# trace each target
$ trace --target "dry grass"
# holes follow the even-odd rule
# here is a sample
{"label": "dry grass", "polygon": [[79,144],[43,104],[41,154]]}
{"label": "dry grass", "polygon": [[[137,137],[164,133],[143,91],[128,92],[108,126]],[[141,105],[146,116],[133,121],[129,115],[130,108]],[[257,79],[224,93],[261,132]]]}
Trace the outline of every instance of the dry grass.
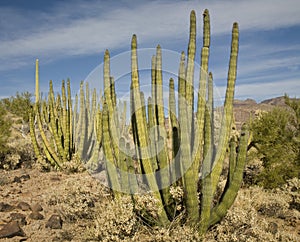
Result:
{"label": "dry grass", "polygon": [[233,207],[228,212],[228,213],[221,223],[213,227],[206,236],[205,241],[288,241],[299,241],[300,236],[299,232],[300,226],[300,211],[290,206],[295,199],[299,199],[300,183],[300,179],[292,179],[286,186],[276,190],[271,191],[264,190],[259,187],[252,187],[240,190]]}

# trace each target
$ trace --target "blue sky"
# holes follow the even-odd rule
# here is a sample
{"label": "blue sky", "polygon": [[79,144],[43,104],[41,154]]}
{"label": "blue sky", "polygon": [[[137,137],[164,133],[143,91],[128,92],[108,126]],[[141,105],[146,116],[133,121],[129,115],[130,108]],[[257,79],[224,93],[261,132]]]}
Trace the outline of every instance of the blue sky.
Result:
{"label": "blue sky", "polygon": [[[282,95],[286,93],[293,97],[300,97],[300,0],[200,0],[182,1],[166,0],[150,1],[138,0],[130,1],[78,0],[72,1],[0,0],[0,85],[0,98],[11,96],[19,92],[29,91],[34,94],[34,77],[35,59],[39,58],[40,70],[41,92],[47,92],[49,80],[53,80],[58,91],[62,79],[70,78],[73,90],[78,90],[79,82],[86,79],[95,68],[93,82],[101,84],[101,76],[96,73],[100,69],[105,49],[109,49],[112,57],[116,60],[128,56],[132,34],[136,34],[138,38],[138,49],[147,49],[146,53],[154,54],[156,45],[160,44],[166,53],[173,53],[176,58],[163,56],[163,63],[171,60],[179,63],[178,53],[187,50],[189,23],[189,14],[192,9],[196,10],[197,20],[197,61],[199,61],[200,50],[202,43],[202,14],[205,8],[209,8],[211,20],[211,45],[210,68],[214,75],[214,81],[220,94],[223,95],[226,82],[230,47],[232,22],[238,22],[240,30],[240,41],[236,97],[240,99],[252,98],[258,101]],[[116,66],[118,61],[112,62],[112,76],[116,74],[121,66]],[[120,75],[127,77],[129,69]],[[129,83],[124,85],[129,89]],[[177,73],[176,67],[172,72]]]}

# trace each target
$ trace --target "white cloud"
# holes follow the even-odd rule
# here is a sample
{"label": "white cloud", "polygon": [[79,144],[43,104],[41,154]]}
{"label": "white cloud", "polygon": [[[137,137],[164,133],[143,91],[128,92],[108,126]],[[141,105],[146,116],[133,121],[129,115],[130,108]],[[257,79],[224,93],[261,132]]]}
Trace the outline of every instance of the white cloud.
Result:
{"label": "white cloud", "polygon": [[[208,0],[174,1],[170,0],[154,1],[100,1],[96,0],[90,1],[78,0],[71,3],[63,1],[49,9],[39,12],[32,10],[23,11],[10,8],[0,8],[0,28],[2,33],[0,37],[0,72],[14,70],[26,66],[32,66],[36,56],[45,62],[58,60],[75,55],[87,55],[101,53],[107,48],[111,50],[120,49],[129,49],[132,34],[137,34],[139,44],[145,47],[153,47],[161,41],[166,40],[171,43],[174,39],[179,42],[187,43],[189,19],[189,14],[192,9],[196,9],[199,41],[201,41],[202,29],[202,11],[207,7],[210,12],[213,37],[221,37],[231,32],[232,23],[237,20],[242,34],[249,31],[255,36],[257,30],[261,31],[300,25],[300,0],[222,0]],[[236,93],[237,97],[243,96],[260,98],[261,96],[283,94],[282,91],[293,94],[300,90],[299,84],[292,75],[299,73],[300,61],[299,54],[300,46],[287,43],[284,47],[273,44],[271,39],[259,43],[253,38],[241,43],[238,71],[238,85]],[[226,81],[228,62],[215,66],[212,70],[216,80]],[[218,48],[223,44],[228,51],[228,43],[223,42],[211,48]],[[282,68],[286,71],[279,74],[274,72]],[[286,80],[283,87],[279,79]],[[269,83],[256,84],[268,80]],[[256,83],[249,84],[250,80]]]}
{"label": "white cloud", "polygon": [[53,59],[57,59],[65,56],[83,54],[92,54],[102,52],[105,48],[113,49],[124,46],[129,46],[131,35],[136,32],[139,42],[148,43],[154,40],[158,41],[167,38],[171,40],[177,38],[186,40],[188,33],[188,16],[191,9],[197,9],[198,25],[202,24],[201,15],[205,7],[210,9],[213,34],[221,34],[230,32],[231,26],[234,21],[238,21],[242,30],[255,30],[269,29],[300,24],[300,16],[297,12],[300,8],[300,2],[296,0],[268,0],[236,1],[232,0],[224,1],[205,1],[201,2],[196,1],[146,1],[138,4],[129,2],[118,5],[108,4],[102,1],[77,1],[71,6],[64,3],[46,13],[29,12],[23,14],[19,11],[11,9],[0,9],[1,13],[5,14],[6,22],[20,26],[11,26],[15,33],[6,33],[0,44],[1,59],[21,59],[27,56],[38,56]]}
{"label": "white cloud", "polygon": [[[262,83],[256,84],[258,83],[241,84],[236,86],[235,93],[235,99],[245,99],[250,97],[258,101],[261,101],[265,99],[270,98],[281,96],[287,94],[291,97],[295,97],[300,98],[299,93],[300,88],[300,84],[299,79],[283,79],[280,81],[274,82]],[[215,93],[215,100],[223,100],[226,88],[225,86],[217,86]]]}

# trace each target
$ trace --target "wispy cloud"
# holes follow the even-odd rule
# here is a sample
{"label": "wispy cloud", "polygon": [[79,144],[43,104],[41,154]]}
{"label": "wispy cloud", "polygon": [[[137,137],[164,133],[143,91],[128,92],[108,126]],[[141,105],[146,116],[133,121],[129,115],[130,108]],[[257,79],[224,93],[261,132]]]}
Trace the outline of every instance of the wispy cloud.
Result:
{"label": "wispy cloud", "polygon": [[[113,49],[128,45],[132,34],[138,34],[139,41],[146,44],[154,40],[178,38],[187,39],[188,15],[191,9],[197,9],[198,23],[201,23],[201,11],[205,8],[209,8],[211,12],[213,33],[217,35],[230,31],[233,21],[239,21],[242,31],[269,29],[300,24],[300,16],[297,12],[300,8],[300,2],[296,0],[268,0],[236,1],[232,0],[224,1],[205,1],[201,2],[196,1],[128,1],[116,6],[102,1],[77,1],[71,5],[64,3],[55,6],[47,12],[28,11],[23,13],[19,10],[6,8],[0,10],[2,20],[0,26],[7,32],[2,38],[0,45],[1,60],[11,60],[15,62],[1,67],[2,69],[11,68],[24,64],[21,60],[29,56],[38,56],[55,59],[71,55],[92,54],[101,52],[107,48]],[[10,25],[3,24],[4,21]]]}
{"label": "wispy cloud", "polygon": [[[246,84],[237,86],[236,90],[237,96],[236,94],[236,98],[244,99],[250,97],[257,100],[262,101],[262,97],[263,99],[275,97],[282,96],[286,93],[290,96],[299,98],[300,96],[299,97],[300,84],[299,79],[291,79],[289,80],[285,80],[281,82],[277,82],[261,83],[258,86],[256,83],[252,84]],[[284,90],[283,92],[283,88],[284,86]]]}
{"label": "wispy cloud", "polygon": [[[139,46],[152,48],[161,41],[181,43],[185,51],[188,36],[189,14],[192,9],[196,9],[199,41],[201,43],[202,25],[202,11],[206,8],[210,9],[213,39],[218,39],[212,47],[216,51],[212,55],[212,69],[217,84],[222,86],[226,80],[228,63],[213,63],[217,58],[222,59],[225,55],[229,57],[228,49],[230,44],[221,40],[229,35],[233,22],[238,21],[242,36],[251,36],[251,39],[241,38],[239,59],[237,96],[253,96],[254,92],[256,97],[269,95],[281,95],[285,92],[293,94],[300,91],[296,76],[300,74],[300,44],[290,43],[288,37],[284,45],[274,43],[270,40],[261,40],[257,34],[267,31],[295,26],[300,26],[300,1],[296,0],[225,0],[221,1],[215,0],[198,0],[182,1],[176,0],[130,1],[75,0],[71,3],[66,1],[57,1],[53,4],[39,10],[29,8],[23,9],[11,7],[0,7],[0,27],[1,31],[0,42],[0,73],[6,73],[25,67],[32,66],[34,59],[38,57],[46,62],[55,62],[67,57],[80,56],[87,56],[101,53],[107,48],[113,51],[128,50],[132,34],[137,34]],[[164,46],[167,50],[170,46]]]}

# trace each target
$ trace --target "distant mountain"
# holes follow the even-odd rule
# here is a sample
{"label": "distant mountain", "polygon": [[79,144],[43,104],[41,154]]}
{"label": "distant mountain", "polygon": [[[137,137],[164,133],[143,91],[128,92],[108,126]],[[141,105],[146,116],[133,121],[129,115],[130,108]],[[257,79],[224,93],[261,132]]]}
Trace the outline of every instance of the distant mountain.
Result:
{"label": "distant mountain", "polygon": [[234,100],[234,114],[236,125],[238,130],[241,128],[242,124],[249,120],[250,116],[254,118],[260,114],[261,112],[268,111],[272,110],[275,107],[285,107],[286,105],[284,100],[284,96],[280,96],[282,97],[278,97],[265,100],[259,103],[252,99],[240,100]]}

